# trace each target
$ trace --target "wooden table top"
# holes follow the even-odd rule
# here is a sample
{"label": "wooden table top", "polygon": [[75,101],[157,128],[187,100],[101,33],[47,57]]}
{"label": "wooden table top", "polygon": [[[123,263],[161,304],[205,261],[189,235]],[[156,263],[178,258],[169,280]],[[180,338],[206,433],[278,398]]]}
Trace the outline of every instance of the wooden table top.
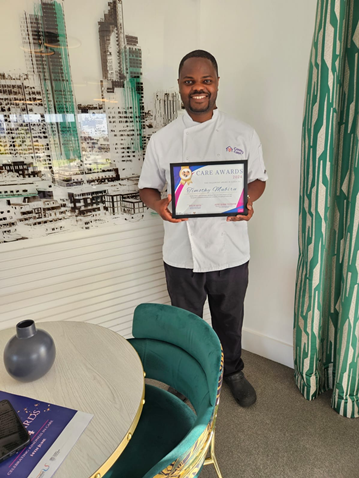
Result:
{"label": "wooden table top", "polygon": [[[141,361],[133,347],[122,337],[109,329],[87,323],[62,321],[41,323],[36,324],[38,329],[46,330],[52,337],[56,346],[56,357],[53,367],[45,376],[33,382],[25,383],[14,380],[7,374],[2,358],[0,362],[0,387],[3,391],[24,396],[93,414],[93,419],[56,473],[56,478],[101,478],[108,470],[124,449],[138,422],[142,410],[144,395],[144,374]],[[15,333],[15,328],[0,331],[0,351],[3,351],[7,342]]]}

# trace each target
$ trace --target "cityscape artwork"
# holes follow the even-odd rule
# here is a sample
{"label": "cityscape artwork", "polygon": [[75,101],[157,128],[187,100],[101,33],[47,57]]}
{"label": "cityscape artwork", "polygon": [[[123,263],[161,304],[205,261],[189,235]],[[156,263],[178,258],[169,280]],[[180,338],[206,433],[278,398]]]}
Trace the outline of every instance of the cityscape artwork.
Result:
{"label": "cityscape artwork", "polygon": [[[90,101],[78,101],[78,93],[84,85],[73,83],[72,71],[77,65],[71,62],[71,49],[77,46],[77,39],[67,34],[66,5],[71,0],[27,0],[25,9],[19,12],[17,27],[21,35],[19,54],[23,55],[22,71],[4,71],[0,62],[0,243],[15,241],[121,223],[125,221],[140,221],[147,211],[138,194],[138,181],[144,157],[144,151],[151,135],[177,117],[180,106],[179,96],[175,88],[152,90],[147,98],[143,80],[143,54],[138,36],[126,33],[123,3],[129,0],[96,1],[103,11],[95,25],[97,51],[92,52],[87,61],[99,62],[100,77],[93,87],[94,94]],[[2,38],[2,49],[6,47]]]}

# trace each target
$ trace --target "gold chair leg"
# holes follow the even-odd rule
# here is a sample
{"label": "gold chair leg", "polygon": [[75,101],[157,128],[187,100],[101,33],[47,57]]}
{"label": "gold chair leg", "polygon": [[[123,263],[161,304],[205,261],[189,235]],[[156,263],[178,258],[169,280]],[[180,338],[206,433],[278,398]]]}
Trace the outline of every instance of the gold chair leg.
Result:
{"label": "gold chair leg", "polygon": [[210,446],[210,457],[208,458],[204,461],[204,465],[206,465],[213,464],[215,468],[218,478],[223,478],[219,468],[217,460],[215,454],[215,449],[214,451],[215,445],[215,431],[213,431],[213,433]]}

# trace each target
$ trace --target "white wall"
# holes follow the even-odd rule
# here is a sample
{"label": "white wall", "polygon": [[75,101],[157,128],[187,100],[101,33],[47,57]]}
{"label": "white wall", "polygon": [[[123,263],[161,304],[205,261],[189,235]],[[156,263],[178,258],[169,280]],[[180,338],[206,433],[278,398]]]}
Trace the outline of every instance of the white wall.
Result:
{"label": "white wall", "polygon": [[[219,107],[226,112],[253,125],[262,139],[267,169],[270,177],[265,195],[255,206],[255,215],[250,225],[252,256],[250,268],[250,285],[246,301],[244,348],[292,367],[292,330],[295,272],[297,256],[297,232],[301,123],[308,62],[314,25],[316,1],[310,0],[192,0],[194,16],[200,15],[201,23],[195,34],[191,25],[182,19],[180,26],[168,6],[176,0],[170,0],[165,14],[167,27],[174,21],[184,39],[176,44],[176,56],[182,47],[184,55],[190,49],[201,48],[209,50],[217,57],[220,73]],[[0,328],[12,326],[25,317],[31,316],[36,320],[80,320],[102,324],[127,336],[130,332],[132,312],[136,304],[145,301],[168,302],[162,268],[161,252],[162,226],[158,217],[149,216],[143,223],[49,238],[36,242],[28,240],[17,243],[0,245]],[[172,70],[175,76],[180,58],[170,58],[170,44],[165,44],[164,57],[169,63],[166,75]],[[197,40],[193,47],[188,48],[186,28]],[[186,12],[191,19],[191,8]]]}
{"label": "white wall", "polygon": [[294,292],[297,255],[297,229],[299,185],[301,126],[310,50],[314,29],[316,0],[209,0],[202,2],[201,17],[201,48],[211,51],[218,59],[220,75],[219,107],[228,113],[249,123],[256,129],[262,141],[265,160],[269,178],[265,194],[255,205],[255,214],[250,226],[251,249],[250,282],[246,301],[245,316],[244,348],[292,367],[292,342]]}

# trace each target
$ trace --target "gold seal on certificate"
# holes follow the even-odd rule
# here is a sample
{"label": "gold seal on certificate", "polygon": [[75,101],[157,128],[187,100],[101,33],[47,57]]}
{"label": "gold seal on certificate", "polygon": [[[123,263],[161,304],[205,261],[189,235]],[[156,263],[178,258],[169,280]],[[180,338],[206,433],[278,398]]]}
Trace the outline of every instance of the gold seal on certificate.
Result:
{"label": "gold seal on certificate", "polygon": [[246,201],[247,197],[247,161],[242,159],[237,161],[225,161],[178,163],[170,163],[172,203],[173,207],[172,216],[177,218],[224,216],[247,215]]}

